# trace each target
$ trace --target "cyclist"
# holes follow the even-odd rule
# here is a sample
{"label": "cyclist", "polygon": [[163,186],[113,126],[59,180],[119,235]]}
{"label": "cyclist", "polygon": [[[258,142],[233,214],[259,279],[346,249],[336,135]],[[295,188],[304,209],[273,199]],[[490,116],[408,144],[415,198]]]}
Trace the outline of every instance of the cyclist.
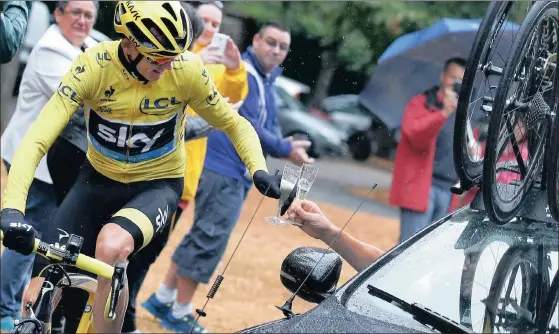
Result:
{"label": "cyclist", "polygon": [[[88,133],[87,159],[75,183],[64,199],[56,213],[51,227],[42,239],[54,245],[64,243],[69,233],[85,236],[81,252],[113,265],[118,262],[126,262],[163,230],[172,217],[182,194],[185,159],[183,135],[187,104],[214,127],[227,133],[250,172],[257,189],[268,197],[279,198],[279,176],[269,174],[257,134],[248,121],[232,110],[217,90],[199,56],[187,51],[192,35],[189,19],[179,1],[119,1],[115,8],[114,29],[122,36],[121,40],[104,42],[87,50],[78,57],[37,119],[27,132],[13,159],[3,199],[3,209],[0,214],[1,226],[5,234],[4,246],[26,255],[32,251],[34,230],[23,225],[27,193],[37,165],[78,107],[83,104]],[[106,323],[103,314],[111,281],[100,277],[93,309],[93,325],[98,332],[117,332],[121,330],[124,308],[127,304],[127,285],[123,289],[117,310],[117,320]],[[36,256],[33,277],[47,264]],[[41,278],[34,277],[35,283],[40,284]]]}

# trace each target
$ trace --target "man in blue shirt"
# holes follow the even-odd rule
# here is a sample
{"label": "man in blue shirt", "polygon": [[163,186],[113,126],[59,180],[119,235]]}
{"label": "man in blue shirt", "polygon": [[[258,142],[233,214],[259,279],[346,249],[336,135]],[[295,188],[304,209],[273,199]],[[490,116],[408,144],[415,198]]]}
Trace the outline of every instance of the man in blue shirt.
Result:
{"label": "man in blue shirt", "polygon": [[[172,258],[174,265],[170,268],[176,270],[178,292],[173,287],[163,284],[143,305],[153,314],[162,320],[162,325],[168,329],[178,332],[189,332],[194,322],[193,308],[191,302],[199,282],[208,283],[224,253],[231,233],[240,215],[242,207],[252,183],[244,165],[237,154],[232,143],[223,132],[215,130],[208,137],[207,152],[203,171],[195,198],[195,213],[193,226],[182,242],[177,248]],[[291,40],[289,31],[279,24],[270,22],[263,25],[253,39],[253,43],[242,56],[248,71],[249,92],[238,113],[250,121],[258,134],[264,153],[277,158],[286,158],[297,164],[314,162],[305,151],[312,144],[308,141],[299,141],[283,138],[278,120],[274,94],[274,81],[282,72],[281,65],[285,59],[289,50]],[[193,332],[205,332],[201,326],[196,326]]]}

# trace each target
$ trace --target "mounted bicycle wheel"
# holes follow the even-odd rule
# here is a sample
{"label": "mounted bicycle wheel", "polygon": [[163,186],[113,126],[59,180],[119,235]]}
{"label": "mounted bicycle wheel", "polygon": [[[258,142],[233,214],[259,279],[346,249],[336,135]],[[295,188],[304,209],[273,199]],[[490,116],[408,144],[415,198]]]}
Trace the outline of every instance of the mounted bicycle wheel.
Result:
{"label": "mounted bicycle wheel", "polygon": [[[464,74],[456,112],[453,149],[454,162],[457,174],[464,188],[468,188],[482,175],[483,160],[472,155],[472,147],[470,143],[473,135],[470,122],[477,108],[484,109],[483,103],[478,94],[474,94],[476,82],[476,75],[482,75],[484,88],[489,76],[500,76],[502,68],[496,66],[490,61],[499,41],[497,37],[501,31],[506,16],[512,7],[514,1],[492,1],[489,6],[482,21],[473,43]],[[482,92],[482,97],[491,92]]]}
{"label": "mounted bicycle wheel", "polygon": [[[535,249],[528,246],[516,246],[508,249],[503,256],[496,269],[491,284],[488,296],[485,301],[486,309],[484,320],[484,332],[489,333],[508,331],[513,327],[521,333],[533,331],[536,326],[532,315],[536,314],[537,305],[536,286],[538,282],[538,276],[537,255]],[[546,269],[542,278],[542,284],[547,288],[549,283],[549,274]],[[495,330],[497,326],[504,330]],[[547,290],[545,289],[543,296]]]}
{"label": "mounted bicycle wheel", "polygon": [[[557,271],[554,278],[547,295],[548,296],[542,307],[542,312],[538,318],[537,333],[559,333],[559,271]],[[555,321],[551,321],[554,319],[555,317]]]}
{"label": "mounted bicycle wheel", "polygon": [[559,119],[556,115],[553,127],[551,141],[548,146],[547,159],[546,163],[548,167],[546,184],[549,209],[554,219],[559,222]]}
{"label": "mounted bicycle wheel", "polygon": [[[483,165],[483,197],[485,209],[489,217],[497,224],[507,223],[518,213],[529,190],[540,175],[551,114],[555,103],[553,84],[555,68],[550,60],[557,51],[557,1],[537,1],[530,10],[521,26],[513,47],[513,51],[506,64],[499,84],[491,113],[486,148]],[[511,195],[506,196],[501,193],[502,189]]]}

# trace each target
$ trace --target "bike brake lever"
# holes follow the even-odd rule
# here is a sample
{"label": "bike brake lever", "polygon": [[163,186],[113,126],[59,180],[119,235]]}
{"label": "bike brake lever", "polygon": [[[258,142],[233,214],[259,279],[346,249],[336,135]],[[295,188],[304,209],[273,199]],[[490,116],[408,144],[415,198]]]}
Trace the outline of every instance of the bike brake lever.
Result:
{"label": "bike brake lever", "polygon": [[105,316],[107,320],[111,321],[115,319],[116,315],[116,308],[118,304],[121,289],[124,287],[125,263],[116,263],[111,283],[111,288],[110,295],[105,308]]}

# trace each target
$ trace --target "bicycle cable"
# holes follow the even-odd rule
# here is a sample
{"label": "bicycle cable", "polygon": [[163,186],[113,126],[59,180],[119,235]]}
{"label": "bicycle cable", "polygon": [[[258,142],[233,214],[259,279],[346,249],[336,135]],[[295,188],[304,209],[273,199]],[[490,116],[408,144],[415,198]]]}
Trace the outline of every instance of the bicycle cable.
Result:
{"label": "bicycle cable", "polygon": [[[49,263],[42,269],[36,277],[37,278],[45,278],[43,277],[42,276],[43,272],[51,267],[58,267],[61,271],[63,276],[67,278],[69,284],[71,285],[71,279],[67,272],[64,270],[63,266],[67,264],[53,263]],[[42,290],[44,282],[44,281],[40,284],[38,283],[40,282],[36,281],[34,283],[33,291],[33,295],[31,296],[38,296],[38,292],[39,284],[40,286]]]}
{"label": "bicycle cable", "polygon": [[[287,299],[282,307],[276,306],[279,310],[281,310],[289,320],[294,314],[291,309],[292,308],[292,304],[297,294],[303,286],[319,264],[326,254],[325,251],[317,261],[314,266],[292,295]],[[371,193],[378,185],[376,182],[371,188],[367,194],[367,195],[363,197],[359,205],[350,216],[348,220],[337,234],[329,245],[326,251],[330,250],[332,246],[336,241],[346,227],[364,203]]]}
{"label": "bicycle cable", "polygon": [[[266,196],[262,195],[261,199],[243,233],[239,241],[235,247],[221,274],[218,274],[208,293],[206,301],[201,309],[196,309],[197,315],[189,333],[192,334],[198,323],[199,318],[208,316],[205,311],[204,311],[210,300],[214,298],[220,286],[224,279],[224,275],[236,252],[248,230]],[[271,184],[266,188],[265,195],[270,188]],[[280,169],[276,169],[275,175],[278,175]]]}

